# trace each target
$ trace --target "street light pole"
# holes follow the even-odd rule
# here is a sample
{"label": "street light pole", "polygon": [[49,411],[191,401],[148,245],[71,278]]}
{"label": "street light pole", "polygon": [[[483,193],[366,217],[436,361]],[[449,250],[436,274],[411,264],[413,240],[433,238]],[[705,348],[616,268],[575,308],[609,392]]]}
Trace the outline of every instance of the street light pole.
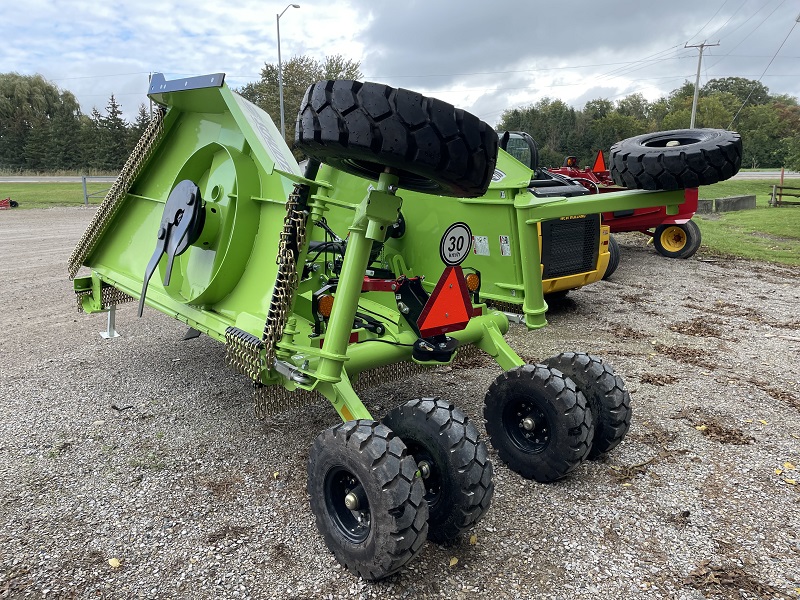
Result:
{"label": "street light pole", "polygon": [[299,8],[301,7],[297,4],[288,4],[281,13],[277,14],[277,20],[276,18],[277,28],[278,63],[278,77],[279,89],[281,133],[283,138],[285,139],[285,130],[284,107],[283,95],[282,72],[282,67],[280,43],[280,18],[290,7]]}

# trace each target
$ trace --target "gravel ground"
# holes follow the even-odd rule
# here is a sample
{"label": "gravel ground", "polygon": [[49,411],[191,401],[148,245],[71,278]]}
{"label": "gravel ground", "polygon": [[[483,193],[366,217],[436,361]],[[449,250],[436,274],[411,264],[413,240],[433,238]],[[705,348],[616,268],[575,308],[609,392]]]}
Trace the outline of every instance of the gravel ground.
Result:
{"label": "gravel ground", "polygon": [[[150,309],[138,320],[132,303],[117,309],[118,339],[103,340],[104,316],[78,314],[66,271],[67,256],[92,216],[92,208],[0,211],[2,326],[0,381],[0,598],[54,597],[163,598],[477,598],[792,598],[800,596],[800,326],[797,270],[748,261],[715,260],[702,252],[686,262],[661,258],[636,235],[621,236],[622,262],[612,279],[575,292],[549,312],[550,326],[534,333],[514,324],[507,338],[520,355],[533,362],[565,350],[583,350],[605,357],[624,378],[633,397],[634,420],[627,439],[603,461],[587,462],[559,484],[525,481],[500,462],[493,450],[496,490],[491,510],[467,538],[447,548],[428,543],[420,556],[399,574],[375,585],[357,580],[337,564],[316,531],[305,490],[305,464],[313,437],[339,419],[329,406],[308,407],[260,422],[254,417],[248,381],[223,366],[224,347],[206,336],[182,342],[183,325]],[[478,363],[472,368],[443,369],[365,393],[364,402],[377,417],[396,404],[423,395],[438,395],[453,401],[481,425],[483,394],[500,369]]]}

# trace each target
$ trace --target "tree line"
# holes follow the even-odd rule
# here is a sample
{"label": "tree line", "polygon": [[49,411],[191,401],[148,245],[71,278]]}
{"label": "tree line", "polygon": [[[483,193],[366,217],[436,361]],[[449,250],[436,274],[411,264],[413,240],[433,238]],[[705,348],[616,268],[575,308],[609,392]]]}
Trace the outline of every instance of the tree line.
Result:
{"label": "tree line", "polygon": [[95,107],[88,116],[83,114],[74,95],[68,91],[63,91],[39,75],[27,76],[14,73],[0,74],[0,170],[11,172],[24,171],[47,172],[115,172],[120,169],[149,122],[149,109],[143,104],[139,106],[137,118],[132,124],[123,119],[122,110],[114,95],[110,97],[103,114]]}
{"label": "tree line", "polygon": [[[505,111],[501,117],[497,130],[520,130],[529,133],[537,143],[541,166],[561,166],[566,155],[577,156],[581,165],[592,164],[598,150],[608,151],[616,141],[650,132],[689,128],[695,85],[686,81],[682,86],[654,102],[649,102],[640,94],[631,94],[615,102],[605,99],[595,99],[588,102],[582,110],[578,110],[557,99],[545,98],[529,106]],[[783,94],[774,95],[760,82],[737,76],[711,80],[700,88],[694,126],[735,130],[741,134],[743,142],[743,167],[800,169],[800,108],[796,97]]]}
{"label": "tree line", "polygon": [[[0,75],[0,171],[73,172],[115,172],[120,169],[149,122],[149,108],[141,103],[136,119],[130,124],[123,118],[121,107],[112,94],[103,113],[96,108],[84,115],[74,95],[59,88],[42,77],[7,73]],[[655,131],[688,128],[695,86],[687,80],[682,86],[654,102],[647,101],[641,94],[632,94],[614,102],[602,98],[588,101],[582,109],[577,109],[558,99],[546,98],[528,106],[505,111],[496,125],[497,130],[526,131],[537,141],[541,166],[559,166],[567,155],[577,156],[581,164],[592,164],[598,150],[608,151],[613,143],[632,136]],[[737,130],[742,135],[744,150],[743,167],[800,169],[800,107],[795,97],[783,94],[773,94],[760,82],[736,77],[709,80],[700,90],[695,126]],[[284,102],[288,139],[292,138],[296,111],[308,86],[319,79],[363,79],[359,63],[334,54],[321,61],[299,55],[283,63]],[[265,110],[279,127],[278,65],[266,63],[258,80],[247,84],[236,91]]]}

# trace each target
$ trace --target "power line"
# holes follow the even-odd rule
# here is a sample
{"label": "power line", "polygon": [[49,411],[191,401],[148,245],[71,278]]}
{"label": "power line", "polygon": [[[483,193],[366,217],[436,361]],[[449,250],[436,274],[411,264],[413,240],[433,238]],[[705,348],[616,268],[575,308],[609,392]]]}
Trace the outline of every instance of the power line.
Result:
{"label": "power line", "polygon": [[748,101],[755,89],[757,85],[765,75],[767,71],[796,26],[799,21],[800,23],[800,14],[798,16],[787,34],[757,81],[753,86],[742,105],[734,116],[730,124],[728,125],[728,129],[732,126],[737,117]]}

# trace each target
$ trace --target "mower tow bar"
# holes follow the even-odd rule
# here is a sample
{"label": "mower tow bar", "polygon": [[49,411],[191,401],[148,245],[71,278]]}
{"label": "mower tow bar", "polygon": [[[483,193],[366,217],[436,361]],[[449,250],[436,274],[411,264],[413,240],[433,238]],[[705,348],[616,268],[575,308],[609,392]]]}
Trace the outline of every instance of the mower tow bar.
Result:
{"label": "mower tow bar", "polygon": [[161,258],[162,254],[166,254],[168,259],[164,278],[164,287],[169,284],[175,257],[181,255],[198,239],[203,227],[205,219],[205,212],[202,205],[202,200],[198,186],[189,180],[183,180],[172,191],[167,200],[158,232],[158,239],[155,250],[146,268],[143,285],[138,307],[138,317],[142,316],[148,284]]}

